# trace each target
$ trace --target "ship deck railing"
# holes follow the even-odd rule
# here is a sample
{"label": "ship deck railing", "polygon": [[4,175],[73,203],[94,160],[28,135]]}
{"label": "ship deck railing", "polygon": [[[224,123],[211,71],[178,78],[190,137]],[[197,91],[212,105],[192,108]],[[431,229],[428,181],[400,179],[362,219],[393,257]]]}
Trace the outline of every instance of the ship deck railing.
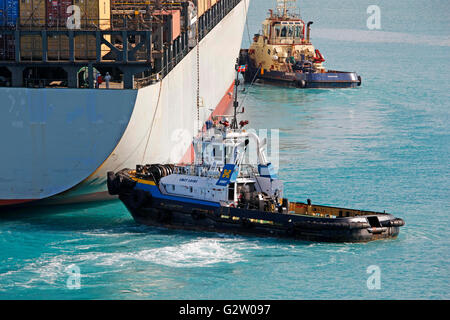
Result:
{"label": "ship deck railing", "polygon": [[387,213],[383,212],[379,212],[363,210],[353,209],[344,208],[313,204],[298,202],[289,202],[289,212],[300,215],[305,215],[317,217],[326,217],[330,218],[347,217],[352,217],[367,216],[385,214]]}

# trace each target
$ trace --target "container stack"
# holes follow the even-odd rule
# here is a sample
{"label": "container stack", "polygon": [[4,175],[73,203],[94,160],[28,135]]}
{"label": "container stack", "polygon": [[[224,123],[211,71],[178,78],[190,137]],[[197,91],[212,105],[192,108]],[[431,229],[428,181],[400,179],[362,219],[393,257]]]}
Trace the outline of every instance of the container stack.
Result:
{"label": "container stack", "polygon": [[[189,1],[183,0],[158,2],[147,0],[0,0],[0,29],[14,29],[18,27],[22,30],[38,31],[46,30],[47,44],[47,58],[51,61],[67,61],[70,55],[69,48],[69,38],[67,34],[58,34],[54,31],[66,30],[76,26],[75,19],[79,14],[79,26],[73,30],[86,30],[90,31],[103,30],[121,30],[125,29],[134,30],[152,30],[156,32],[158,24],[163,25],[163,43],[171,43],[179,37],[182,31],[190,26],[184,26],[185,19],[182,15],[182,3]],[[41,61],[43,56],[43,40],[41,34],[22,34],[20,41],[21,60],[26,61]],[[74,39],[74,59],[79,60],[96,60],[96,37],[92,34],[77,34]],[[0,60],[15,60],[15,41],[13,35],[0,34]],[[201,16],[219,0],[191,0],[189,5],[195,8],[193,13]],[[121,41],[120,36],[111,40],[111,35],[104,35],[105,40],[116,43],[120,47]],[[104,43],[101,47],[102,58],[112,51]],[[129,40],[130,46],[135,42],[134,38]]]}
{"label": "container stack", "polygon": [[[46,13],[46,0],[20,0],[19,20],[21,29],[26,30],[40,30],[45,28],[47,24],[46,21],[47,18]],[[22,35],[20,41],[21,60],[42,60],[42,35]]]}
{"label": "container stack", "polygon": [[[73,3],[80,8],[81,30],[107,30],[111,28],[111,13],[110,0],[73,0]],[[75,59],[82,60],[91,60],[96,58],[96,39],[94,35],[79,35],[75,37]],[[103,57],[105,55],[109,52],[109,48],[105,45],[102,45],[101,49]],[[110,41],[110,36],[105,36],[106,41]]]}
{"label": "container stack", "polygon": [[[0,28],[11,29],[15,29],[19,15],[19,0],[0,0]],[[0,34],[0,60],[14,60],[15,54],[15,44],[13,35],[8,35]]]}
{"label": "container stack", "polygon": [[[76,17],[76,12],[80,12],[80,30],[105,30],[110,29],[111,25],[110,20],[110,0],[19,0],[0,0],[0,7],[2,11],[0,26],[15,26],[15,21],[19,20],[21,30],[41,30],[46,29],[49,34],[47,40],[49,60],[69,60],[69,40],[67,35],[61,35],[51,34],[52,30],[68,30],[68,19],[71,17]],[[42,35],[22,35],[20,40],[21,54],[21,59],[26,61],[31,60],[42,60]],[[94,35],[77,35],[74,41],[75,59],[81,60],[96,59],[96,40]],[[3,36],[0,40],[0,48],[5,48],[5,43],[9,41],[8,36]],[[108,46],[102,45],[102,56],[107,54],[109,50]],[[12,55],[1,49],[0,55],[7,56]]]}
{"label": "container stack", "polygon": [[[46,0],[46,25],[49,30],[56,29],[56,30],[67,29],[67,20],[71,14],[71,10],[68,10],[72,4],[72,0]],[[69,43],[68,36],[64,35],[48,35],[48,60],[65,60],[69,59]]]}
{"label": "container stack", "polygon": [[71,14],[71,9],[68,14],[68,7],[72,5],[72,0],[46,0],[46,26],[49,28],[66,28],[67,24],[67,20]]}
{"label": "container stack", "polygon": [[46,24],[46,1],[42,0],[20,0],[20,6],[19,4],[20,12],[20,26],[25,27],[34,28],[38,27],[43,28]]}

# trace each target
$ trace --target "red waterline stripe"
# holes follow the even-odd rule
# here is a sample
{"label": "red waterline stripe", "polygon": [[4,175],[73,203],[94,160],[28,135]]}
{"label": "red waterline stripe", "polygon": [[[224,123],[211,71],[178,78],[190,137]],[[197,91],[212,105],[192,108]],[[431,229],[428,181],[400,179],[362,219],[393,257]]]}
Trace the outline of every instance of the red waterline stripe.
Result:
{"label": "red waterline stripe", "polygon": [[17,204],[29,202],[37,200],[38,199],[12,199],[4,200],[0,199],[0,206],[12,205]]}

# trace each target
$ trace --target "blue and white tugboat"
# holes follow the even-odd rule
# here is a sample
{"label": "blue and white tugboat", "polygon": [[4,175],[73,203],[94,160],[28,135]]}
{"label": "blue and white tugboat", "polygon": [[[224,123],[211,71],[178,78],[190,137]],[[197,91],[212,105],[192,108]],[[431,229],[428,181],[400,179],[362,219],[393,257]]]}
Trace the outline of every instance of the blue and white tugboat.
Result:
{"label": "blue and white tugboat", "polygon": [[360,86],[362,81],[360,76],[354,72],[327,70],[323,65],[325,59],[322,54],[310,41],[311,21],[306,24],[296,12],[296,0],[277,0],[277,7],[275,11],[269,10],[269,16],[262,24],[262,33],[254,35],[253,42],[249,48],[240,51],[240,64],[249,64],[245,76],[246,82],[257,81],[301,88],[350,88]]}
{"label": "blue and white tugboat", "polygon": [[[261,141],[257,135],[244,129],[248,121],[240,121],[238,125],[237,114],[238,103],[235,97],[233,116],[216,116],[207,121],[201,135],[193,140],[195,158],[194,163],[185,165],[157,164],[137,165],[135,169],[124,169],[116,173],[109,172],[107,178],[108,190],[111,195],[118,195],[138,223],[153,226],[182,229],[243,234],[264,235],[278,237],[289,237],[317,241],[346,242],[362,242],[397,237],[400,228],[405,222],[391,214],[317,205],[308,199],[306,203],[288,201],[283,195],[283,183],[278,178],[271,163],[267,161],[264,149],[266,141]],[[247,156],[252,147],[258,161],[246,161]],[[236,79],[236,92],[239,81]]]}

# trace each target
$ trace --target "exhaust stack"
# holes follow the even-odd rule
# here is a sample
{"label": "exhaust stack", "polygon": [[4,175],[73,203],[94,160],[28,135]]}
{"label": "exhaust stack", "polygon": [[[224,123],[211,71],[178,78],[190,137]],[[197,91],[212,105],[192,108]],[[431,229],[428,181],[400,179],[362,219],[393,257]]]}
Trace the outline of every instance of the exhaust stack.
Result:
{"label": "exhaust stack", "polygon": [[306,39],[309,44],[310,41],[310,35],[311,27],[310,27],[313,23],[313,21],[309,21],[307,24],[307,30]]}

